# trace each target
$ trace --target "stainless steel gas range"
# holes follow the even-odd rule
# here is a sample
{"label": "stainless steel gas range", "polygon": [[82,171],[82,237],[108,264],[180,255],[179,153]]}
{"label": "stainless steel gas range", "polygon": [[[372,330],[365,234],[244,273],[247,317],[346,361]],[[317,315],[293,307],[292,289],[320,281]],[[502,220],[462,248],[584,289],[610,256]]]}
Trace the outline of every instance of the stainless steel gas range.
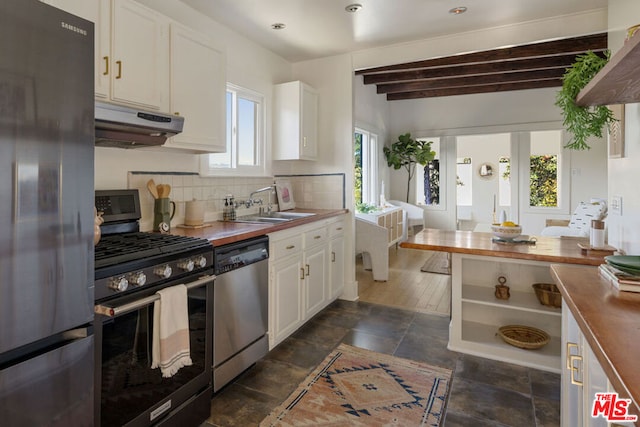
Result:
{"label": "stainless steel gas range", "polygon": [[[96,377],[96,426],[200,425],[210,414],[212,349],[213,301],[213,248],[207,240],[202,239],[139,231],[140,208],[138,190],[114,190],[110,191],[96,191],[95,200],[96,208],[103,213],[102,237],[95,249]],[[193,364],[182,368],[172,377],[164,378],[158,369],[151,369],[154,303],[158,299],[157,290],[183,283],[187,287],[190,349]]]}

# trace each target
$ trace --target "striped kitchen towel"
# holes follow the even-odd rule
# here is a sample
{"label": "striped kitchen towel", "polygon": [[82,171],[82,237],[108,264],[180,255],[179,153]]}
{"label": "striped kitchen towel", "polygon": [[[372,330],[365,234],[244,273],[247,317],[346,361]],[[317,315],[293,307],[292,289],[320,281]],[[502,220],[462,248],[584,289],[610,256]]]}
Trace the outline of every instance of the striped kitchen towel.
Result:
{"label": "striped kitchen towel", "polygon": [[170,377],[176,374],[180,368],[192,365],[190,353],[187,287],[182,284],[157,291],[160,297],[154,304],[153,348],[151,369],[160,368],[163,377]]}

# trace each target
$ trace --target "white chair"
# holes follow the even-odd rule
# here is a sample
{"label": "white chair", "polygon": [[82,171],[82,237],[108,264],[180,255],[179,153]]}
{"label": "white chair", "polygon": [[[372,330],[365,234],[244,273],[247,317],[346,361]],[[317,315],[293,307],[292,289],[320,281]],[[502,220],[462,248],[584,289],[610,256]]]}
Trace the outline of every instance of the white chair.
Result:
{"label": "white chair", "polygon": [[562,236],[571,237],[589,237],[591,224],[591,220],[603,220],[607,214],[607,205],[605,200],[601,199],[591,199],[591,202],[580,202],[573,213],[567,226],[553,226],[545,227],[540,234],[543,236],[554,236],[558,237]]}
{"label": "white chair", "polygon": [[[416,235],[414,234],[420,230],[415,228],[417,227],[424,228],[424,210],[418,206],[408,203],[396,200],[387,200],[388,203],[401,208],[405,211],[407,215],[405,223],[407,229],[411,230],[412,234]],[[404,229],[404,239],[405,241],[408,234]]]}
{"label": "white chair", "polygon": [[356,217],[356,240],[355,238],[356,253],[362,253],[363,261],[363,265],[366,270],[371,270],[375,281],[388,281],[389,250],[388,237],[388,229],[371,222]]}

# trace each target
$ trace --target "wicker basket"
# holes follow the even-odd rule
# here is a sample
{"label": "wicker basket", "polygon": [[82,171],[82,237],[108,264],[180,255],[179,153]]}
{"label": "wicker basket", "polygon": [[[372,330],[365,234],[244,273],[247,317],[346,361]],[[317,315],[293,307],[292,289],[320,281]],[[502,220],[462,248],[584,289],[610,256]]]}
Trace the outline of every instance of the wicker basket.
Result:
{"label": "wicker basket", "polygon": [[532,327],[520,325],[508,325],[499,328],[498,334],[508,344],[524,349],[537,349],[542,347],[550,341],[550,336],[545,331]]}
{"label": "wicker basket", "polygon": [[560,308],[562,304],[562,297],[560,292],[555,284],[545,283],[536,283],[532,285],[532,286],[538,299],[542,305],[558,308]]}

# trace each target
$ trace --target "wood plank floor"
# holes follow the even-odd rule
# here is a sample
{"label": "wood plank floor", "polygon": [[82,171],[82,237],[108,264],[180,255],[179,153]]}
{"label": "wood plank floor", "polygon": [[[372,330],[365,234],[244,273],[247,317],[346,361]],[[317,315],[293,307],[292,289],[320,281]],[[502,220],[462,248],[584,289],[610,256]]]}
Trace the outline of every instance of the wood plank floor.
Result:
{"label": "wood plank floor", "polygon": [[423,272],[420,269],[427,259],[431,257],[436,252],[392,247],[389,251],[389,280],[385,282],[374,282],[371,272],[364,270],[361,256],[356,257],[356,279],[358,283],[360,301],[378,304],[411,310],[423,313],[439,314],[445,316],[450,316],[451,286],[451,276],[447,275]]}

